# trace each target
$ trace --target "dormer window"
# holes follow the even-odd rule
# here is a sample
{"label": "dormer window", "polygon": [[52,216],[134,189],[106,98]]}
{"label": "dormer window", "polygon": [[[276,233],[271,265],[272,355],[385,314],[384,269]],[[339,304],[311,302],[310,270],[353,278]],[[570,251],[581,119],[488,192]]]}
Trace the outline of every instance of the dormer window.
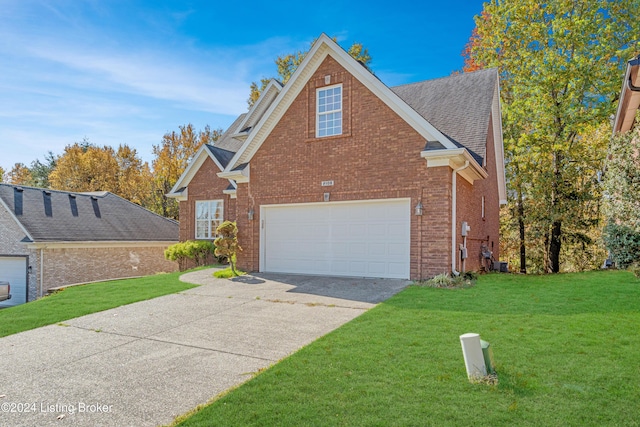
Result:
{"label": "dormer window", "polygon": [[328,87],[318,88],[316,93],[317,115],[316,137],[322,137],[338,135],[342,134],[342,85],[336,85]]}

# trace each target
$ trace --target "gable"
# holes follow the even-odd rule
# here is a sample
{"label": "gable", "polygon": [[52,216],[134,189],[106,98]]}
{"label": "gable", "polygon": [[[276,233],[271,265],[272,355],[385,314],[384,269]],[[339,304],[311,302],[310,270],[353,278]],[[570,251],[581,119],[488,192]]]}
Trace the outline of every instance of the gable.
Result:
{"label": "gable", "polygon": [[248,138],[231,162],[227,170],[230,170],[240,164],[249,162],[252,157],[280,119],[293,101],[305,87],[311,75],[313,75],[326,57],[330,56],[378,97],[421,135],[424,141],[437,141],[445,147],[452,149],[457,148],[454,143],[402,100],[376,77],[328,37],[323,33],[313,46],[284,88],[280,93],[258,124],[256,129]]}

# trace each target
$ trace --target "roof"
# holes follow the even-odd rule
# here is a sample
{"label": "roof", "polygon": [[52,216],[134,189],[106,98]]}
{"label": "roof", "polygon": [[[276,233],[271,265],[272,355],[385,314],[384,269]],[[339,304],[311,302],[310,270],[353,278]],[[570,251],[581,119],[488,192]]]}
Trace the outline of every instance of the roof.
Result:
{"label": "roof", "polygon": [[243,113],[235,119],[235,120],[229,127],[220,137],[215,143],[215,146],[222,149],[233,152],[234,153],[238,151],[245,141],[233,137],[236,131],[239,126],[243,121],[247,113]]}
{"label": "roof", "polygon": [[226,167],[235,154],[235,151],[230,151],[213,145],[205,144],[205,146],[209,153],[215,157],[223,168],[227,168]]}
{"label": "roof", "polygon": [[165,218],[109,192],[78,193],[4,184],[0,184],[0,200],[8,209],[29,235],[31,241],[36,242],[127,241],[178,241],[179,229],[176,221]]}
{"label": "roof", "polygon": [[624,78],[623,78],[618,107],[615,117],[613,127],[614,134],[618,132],[623,133],[632,129],[635,125],[635,120],[636,114],[640,106],[640,55],[628,61]]}
{"label": "roof", "polygon": [[391,88],[401,99],[439,130],[459,147],[468,149],[480,165],[486,154],[486,144],[494,92],[497,84],[498,74],[496,69],[486,69],[474,72],[398,86]]}

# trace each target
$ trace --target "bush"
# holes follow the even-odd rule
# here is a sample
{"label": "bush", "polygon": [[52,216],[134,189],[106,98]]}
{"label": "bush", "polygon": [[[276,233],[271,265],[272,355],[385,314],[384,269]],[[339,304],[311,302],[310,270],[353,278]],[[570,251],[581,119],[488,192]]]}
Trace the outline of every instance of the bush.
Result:
{"label": "bush", "polygon": [[477,273],[468,271],[459,276],[453,276],[447,273],[440,274],[428,280],[416,283],[417,285],[438,288],[463,288],[470,287],[474,285],[478,277]]}
{"label": "bush", "polygon": [[195,261],[197,266],[201,266],[205,264],[209,255],[213,253],[215,248],[211,241],[201,240],[187,240],[189,241],[182,242],[169,246],[164,252],[165,258],[171,261],[177,261],[179,265],[180,270],[184,270],[186,267],[186,260],[190,259]]}
{"label": "bush", "polygon": [[613,223],[609,223],[604,229],[603,238],[605,244],[610,253],[611,258],[616,264],[617,268],[626,268],[635,263],[640,263],[640,233],[627,226]]}

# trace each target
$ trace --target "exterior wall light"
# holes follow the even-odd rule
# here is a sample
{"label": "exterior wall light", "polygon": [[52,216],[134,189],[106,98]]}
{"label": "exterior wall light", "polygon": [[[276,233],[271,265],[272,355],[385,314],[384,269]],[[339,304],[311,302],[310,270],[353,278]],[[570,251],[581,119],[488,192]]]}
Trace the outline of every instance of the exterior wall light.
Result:
{"label": "exterior wall light", "polygon": [[251,221],[254,219],[254,211],[252,208],[248,210],[248,220]]}
{"label": "exterior wall light", "polygon": [[419,201],[415,208],[415,215],[418,216],[422,216],[423,214],[423,206],[421,202],[422,201]]}

